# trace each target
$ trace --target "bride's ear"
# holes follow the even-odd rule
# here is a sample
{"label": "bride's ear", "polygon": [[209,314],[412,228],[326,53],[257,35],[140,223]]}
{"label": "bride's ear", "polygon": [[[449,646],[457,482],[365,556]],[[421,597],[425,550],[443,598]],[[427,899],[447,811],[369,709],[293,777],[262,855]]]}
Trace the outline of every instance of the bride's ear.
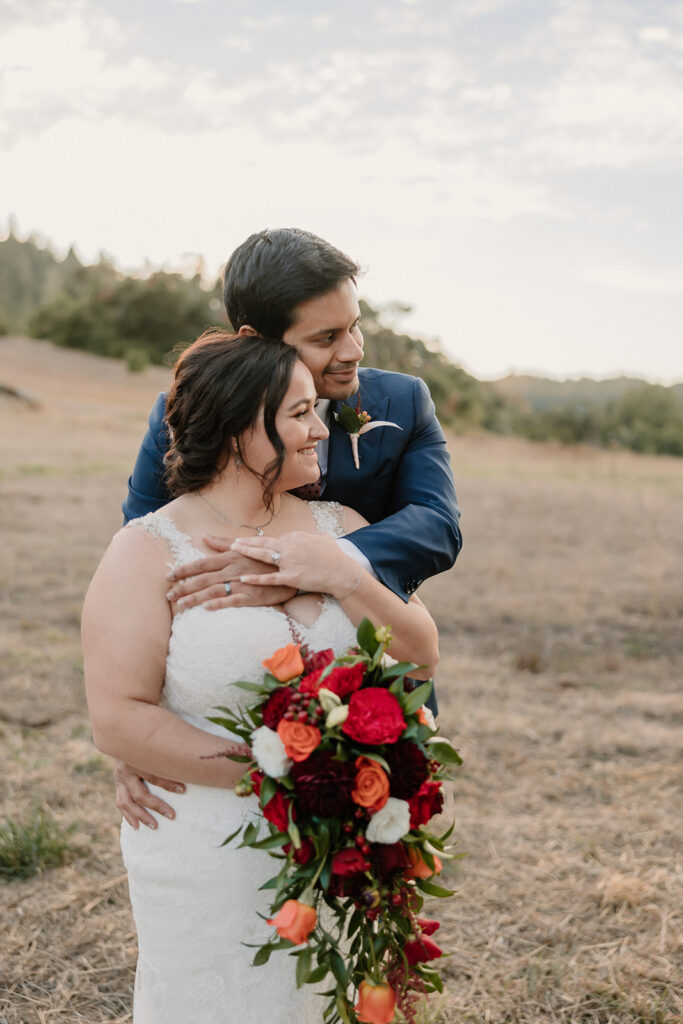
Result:
{"label": "bride's ear", "polygon": [[258,336],[258,332],[254,328],[247,324],[242,326],[237,333],[240,337],[250,336],[254,337]]}

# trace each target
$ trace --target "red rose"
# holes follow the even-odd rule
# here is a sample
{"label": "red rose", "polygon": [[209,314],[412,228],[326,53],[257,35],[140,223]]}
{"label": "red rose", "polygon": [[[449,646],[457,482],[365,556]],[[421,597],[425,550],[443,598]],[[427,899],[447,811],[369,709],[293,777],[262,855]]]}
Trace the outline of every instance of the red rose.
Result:
{"label": "red rose", "polygon": [[263,808],[263,816],[276,827],[279,832],[287,832],[289,821],[288,811],[291,801],[285,799],[279,789]]}
{"label": "red rose", "polygon": [[313,673],[316,670],[324,668],[334,660],[335,655],[333,649],[327,649],[322,651],[318,651],[309,656],[304,658],[304,670],[305,674]]}
{"label": "red rose", "polygon": [[263,709],[263,724],[274,731],[276,731],[277,727],[289,705],[295,692],[290,687],[280,687],[274,691],[268,699]]}
{"label": "red rose", "polygon": [[442,951],[434,941],[426,935],[423,935],[421,939],[407,942],[403,947],[403,951],[410,965],[413,965],[442,957]]}
{"label": "red rose", "polygon": [[324,666],[314,670],[303,677],[300,682],[298,688],[299,692],[311,696],[316,696],[321,685],[320,678],[324,670]]}
{"label": "red rose", "polygon": [[352,666],[340,666],[333,669],[319,685],[328,689],[342,698],[358,690],[362,684],[365,672],[365,667],[362,662]]}
{"label": "red rose", "polygon": [[[301,865],[308,863],[314,855],[315,849],[312,840],[307,836],[301,836],[301,845],[299,849],[294,851],[293,859],[297,863]],[[282,847],[283,853],[289,853],[292,848],[293,843],[287,843]]]}
{"label": "red rose", "polygon": [[365,870],[365,858],[358,848],[354,847],[349,847],[338,851],[333,855],[331,869],[333,874],[342,877],[349,877]]}
{"label": "red rose", "polygon": [[423,782],[417,793],[408,801],[410,810],[410,829],[416,828],[426,823],[436,814],[440,813],[443,807],[443,791],[440,783],[430,780]]}
{"label": "red rose", "polygon": [[342,726],[342,732],[358,742],[373,745],[395,743],[407,727],[397,698],[387,690],[379,688],[361,689],[352,694],[349,704],[349,714]]}
{"label": "red rose", "polygon": [[433,934],[440,926],[440,922],[418,917],[417,922],[423,934],[428,936]]}

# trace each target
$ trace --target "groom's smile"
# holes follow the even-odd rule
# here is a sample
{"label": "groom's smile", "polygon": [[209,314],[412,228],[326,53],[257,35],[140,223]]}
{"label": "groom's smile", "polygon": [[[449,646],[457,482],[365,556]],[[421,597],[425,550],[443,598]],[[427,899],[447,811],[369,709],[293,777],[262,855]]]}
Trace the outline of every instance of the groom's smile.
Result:
{"label": "groom's smile", "polygon": [[283,335],[283,340],[296,348],[305,364],[312,373],[317,394],[321,398],[337,400],[349,397],[358,391],[358,366],[363,356],[363,339],[359,324],[360,312],[355,285],[351,279],[346,279],[336,288],[322,295],[299,304],[296,308],[294,323]]}

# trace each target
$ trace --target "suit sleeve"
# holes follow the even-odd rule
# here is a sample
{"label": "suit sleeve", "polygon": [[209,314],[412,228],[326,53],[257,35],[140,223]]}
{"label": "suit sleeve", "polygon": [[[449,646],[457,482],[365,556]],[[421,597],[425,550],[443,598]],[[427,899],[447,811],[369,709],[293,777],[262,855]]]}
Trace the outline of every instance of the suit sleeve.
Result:
{"label": "suit sleeve", "polygon": [[409,442],[399,462],[394,476],[386,514],[383,519],[348,535],[348,539],[367,557],[381,581],[405,601],[415,592],[424,580],[452,567],[462,546],[462,538],[459,526],[460,515],[446,442],[428,389],[422,380],[415,379],[413,391],[414,423]]}
{"label": "suit sleeve", "polygon": [[150,414],[148,428],[138,453],[133,472],[128,481],[128,493],[122,507],[125,523],[162,507],[171,500],[164,479],[164,457],[169,446],[169,439],[164,419],[166,402],[166,394],[161,392]]}

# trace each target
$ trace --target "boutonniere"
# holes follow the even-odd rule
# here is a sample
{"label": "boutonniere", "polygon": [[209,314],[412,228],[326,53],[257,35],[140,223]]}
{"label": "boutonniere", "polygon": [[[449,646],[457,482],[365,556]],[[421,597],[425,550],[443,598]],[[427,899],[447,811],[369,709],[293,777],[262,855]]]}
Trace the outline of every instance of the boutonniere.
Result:
{"label": "boutonniere", "polygon": [[377,427],[387,426],[402,429],[398,424],[388,421],[376,421],[372,422],[369,414],[361,409],[361,401],[359,392],[358,402],[355,409],[346,404],[342,404],[339,411],[334,413],[335,419],[349,434],[355,468],[359,470],[359,438],[364,434]]}

